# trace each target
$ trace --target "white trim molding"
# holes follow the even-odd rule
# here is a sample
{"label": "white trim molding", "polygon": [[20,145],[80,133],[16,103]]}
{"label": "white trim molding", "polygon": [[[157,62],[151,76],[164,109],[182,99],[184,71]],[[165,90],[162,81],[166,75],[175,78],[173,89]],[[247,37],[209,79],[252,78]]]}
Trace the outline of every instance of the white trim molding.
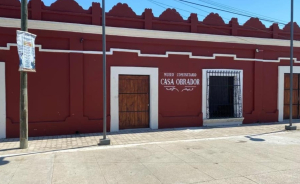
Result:
{"label": "white trim molding", "polygon": [[159,82],[158,75],[158,68],[146,67],[111,67],[110,89],[110,101],[111,105],[110,108],[111,118],[110,131],[112,132],[119,131],[119,75],[149,75],[150,79],[150,128],[153,129],[158,129],[158,89],[159,85],[158,80]]}
{"label": "white trim molding", "polygon": [[[283,46],[287,47],[291,46],[289,40],[276,39],[262,38],[249,37],[233,36],[215,35],[209,34],[191,33],[179,32],[166,31],[150,30],[127,28],[110,27],[106,26],[107,35],[116,36],[134,37],[141,38],[164,39],[193,41],[214,42],[231,43],[253,45]],[[72,23],[57,22],[49,21],[29,20],[28,23],[29,29],[45,30],[52,31],[59,31],[80,33],[95,34],[102,34],[102,26],[89,25]],[[20,24],[20,19],[6,18],[0,18],[0,27],[15,28],[19,28],[21,23]],[[300,41],[294,40],[294,47],[300,47]]]}
{"label": "white trim molding", "polygon": [[6,138],[6,95],[5,78],[5,64],[4,62],[0,62],[0,139],[2,138]]}
{"label": "white trim molding", "polygon": [[[279,110],[278,117],[278,121],[281,122],[283,121],[284,111],[284,74],[286,73],[290,73],[290,66],[278,66],[278,112]],[[293,73],[295,73],[300,74],[300,66],[293,66]]]}
{"label": "white trim molding", "polygon": [[[273,62],[278,63],[283,60],[290,60],[290,58],[286,57],[278,57],[277,59],[273,60],[260,59],[250,58],[239,58],[234,54],[220,54],[216,53],[211,56],[196,56],[191,52],[172,52],[168,51],[164,54],[142,54],[140,50],[125,49],[117,48],[111,48],[110,51],[106,52],[107,55],[113,55],[115,51],[116,52],[136,53],[139,57],[151,57],[164,58],[168,58],[170,54],[171,55],[184,55],[189,56],[190,59],[201,59],[214,60],[218,57],[226,57],[233,58],[233,60],[240,61],[246,61],[267,62]],[[75,53],[97,55],[101,55],[104,53],[101,51],[88,51],[70,50],[50,49],[44,49],[43,50],[42,45],[35,45],[39,52],[43,52],[64,53]],[[0,50],[10,50],[12,46],[13,47],[17,47],[17,43],[8,43],[6,47],[0,47]],[[296,59],[298,58],[293,58],[295,63],[300,63],[300,61]]]}
{"label": "white trim molding", "polygon": [[[229,69],[202,69],[202,106],[203,122],[203,126],[207,126],[226,125],[238,124],[242,124],[243,120],[243,74],[243,70]],[[241,107],[242,108],[237,111],[241,111],[241,116],[237,118],[219,119],[211,119],[207,118],[207,72],[210,71],[216,71],[216,72],[220,71],[227,72],[232,72],[232,74],[230,73],[228,73],[227,77],[228,76],[235,76],[237,75],[233,72],[239,72],[240,89],[240,95]],[[216,73],[215,76],[222,76],[218,73]],[[240,107],[233,107],[236,109]]]}
{"label": "white trim molding", "polygon": [[207,119],[203,120],[203,126],[224,126],[237,125],[241,125],[243,122],[244,118],[227,118],[225,119]]}

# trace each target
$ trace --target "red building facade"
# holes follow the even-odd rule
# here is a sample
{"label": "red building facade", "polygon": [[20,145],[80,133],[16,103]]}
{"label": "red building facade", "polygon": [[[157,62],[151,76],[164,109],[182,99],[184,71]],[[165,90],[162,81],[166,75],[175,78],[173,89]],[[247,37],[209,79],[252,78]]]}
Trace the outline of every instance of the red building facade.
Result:
{"label": "red building facade", "polygon": [[[285,89],[289,87],[286,75],[289,71],[289,37],[290,23],[281,30],[276,23],[268,28],[255,18],[251,18],[243,25],[238,25],[238,20],[234,17],[227,25],[218,14],[211,13],[202,21],[198,21],[197,14],[191,14],[188,20],[184,20],[174,9],[167,9],[158,17],[154,17],[151,9],[146,9],[142,15],[136,15],[127,4],[117,4],[107,14],[107,86],[108,102],[107,123],[108,131],[117,131],[121,129],[149,127],[153,128],[194,127],[220,124],[270,122],[282,121],[289,112],[287,101],[289,94]],[[74,0],[58,0],[50,6],[45,6],[41,0],[31,0],[29,4],[29,32],[37,35],[36,44],[36,73],[29,73],[28,78],[29,122],[29,136],[55,135],[98,132],[102,131],[102,57],[101,8],[99,3],[95,3],[87,10],[82,9]],[[20,82],[18,68],[19,61],[16,44],[16,30],[20,29],[20,2],[16,0],[1,0],[0,6],[0,137],[19,137],[19,90]],[[299,89],[298,78],[300,71],[300,42],[295,40],[295,84],[295,89]],[[299,103],[295,95],[294,118],[299,118]],[[300,41],[300,27],[295,23],[295,39]]]}

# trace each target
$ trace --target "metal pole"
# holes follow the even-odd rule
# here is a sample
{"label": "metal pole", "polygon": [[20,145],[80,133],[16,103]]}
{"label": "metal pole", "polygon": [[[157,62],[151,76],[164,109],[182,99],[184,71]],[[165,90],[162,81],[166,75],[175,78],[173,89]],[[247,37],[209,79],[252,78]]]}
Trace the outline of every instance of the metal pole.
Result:
{"label": "metal pole", "polygon": [[293,18],[293,12],[294,6],[293,8],[294,3],[293,0],[291,0],[291,22],[290,39],[290,113],[289,122],[289,126],[286,126],[286,130],[296,130],[296,126],[294,126],[292,125],[293,105],[293,72],[293,42],[294,28],[293,23],[294,25]]}
{"label": "metal pole", "polygon": [[[27,81],[27,72],[20,72],[20,147],[21,149],[25,149],[28,148],[28,100]],[[24,31],[28,31],[27,23],[28,17],[27,0],[21,0],[21,30]]]}
{"label": "metal pole", "polygon": [[291,34],[290,39],[290,117],[289,121],[291,127],[292,125],[292,108],[293,100],[292,102],[293,98],[293,0],[291,0],[291,25],[290,36]]}
{"label": "metal pole", "polygon": [[107,108],[106,99],[106,41],[105,24],[106,26],[105,19],[105,0],[102,0],[102,29],[103,53],[103,139],[106,139],[106,121],[107,123],[106,117],[107,111],[106,106]]}
{"label": "metal pole", "polygon": [[100,145],[109,145],[110,143],[110,141],[106,136],[107,127],[106,129],[107,117],[106,119],[107,111],[107,102],[106,85],[106,41],[105,24],[106,26],[105,19],[105,0],[102,0],[102,36],[103,54],[103,139],[100,140]]}

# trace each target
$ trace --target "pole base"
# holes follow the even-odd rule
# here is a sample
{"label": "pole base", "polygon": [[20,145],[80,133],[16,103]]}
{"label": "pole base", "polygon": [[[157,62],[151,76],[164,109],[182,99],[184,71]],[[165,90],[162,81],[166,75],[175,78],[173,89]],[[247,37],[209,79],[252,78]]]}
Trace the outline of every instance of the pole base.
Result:
{"label": "pole base", "polygon": [[110,145],[110,139],[108,138],[104,139],[100,139],[100,143],[98,144],[99,146],[104,145]]}
{"label": "pole base", "polygon": [[285,130],[297,130],[297,126],[293,126],[287,125],[285,126]]}

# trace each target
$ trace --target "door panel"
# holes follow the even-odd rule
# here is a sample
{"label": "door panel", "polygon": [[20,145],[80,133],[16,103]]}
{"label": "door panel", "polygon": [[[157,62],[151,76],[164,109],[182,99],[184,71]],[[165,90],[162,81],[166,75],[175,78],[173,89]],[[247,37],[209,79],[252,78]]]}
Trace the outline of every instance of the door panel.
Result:
{"label": "door panel", "polygon": [[136,76],[120,75],[119,78],[119,125],[120,129],[141,128],[149,128],[149,76]]}
{"label": "door panel", "polygon": [[[290,108],[289,105],[285,105],[284,108],[284,119],[289,119]],[[295,119],[299,119],[298,112],[298,107],[297,109],[298,105],[293,105],[293,114],[292,118]]]}
{"label": "door panel", "polygon": [[[299,110],[300,100],[299,96],[300,86],[299,84],[300,80],[299,81],[300,75],[298,74],[293,74],[293,91],[292,106],[293,110],[292,117],[294,119],[299,119],[300,115]],[[290,108],[289,103],[290,105],[290,74],[285,74],[284,77],[284,119],[289,119]]]}

